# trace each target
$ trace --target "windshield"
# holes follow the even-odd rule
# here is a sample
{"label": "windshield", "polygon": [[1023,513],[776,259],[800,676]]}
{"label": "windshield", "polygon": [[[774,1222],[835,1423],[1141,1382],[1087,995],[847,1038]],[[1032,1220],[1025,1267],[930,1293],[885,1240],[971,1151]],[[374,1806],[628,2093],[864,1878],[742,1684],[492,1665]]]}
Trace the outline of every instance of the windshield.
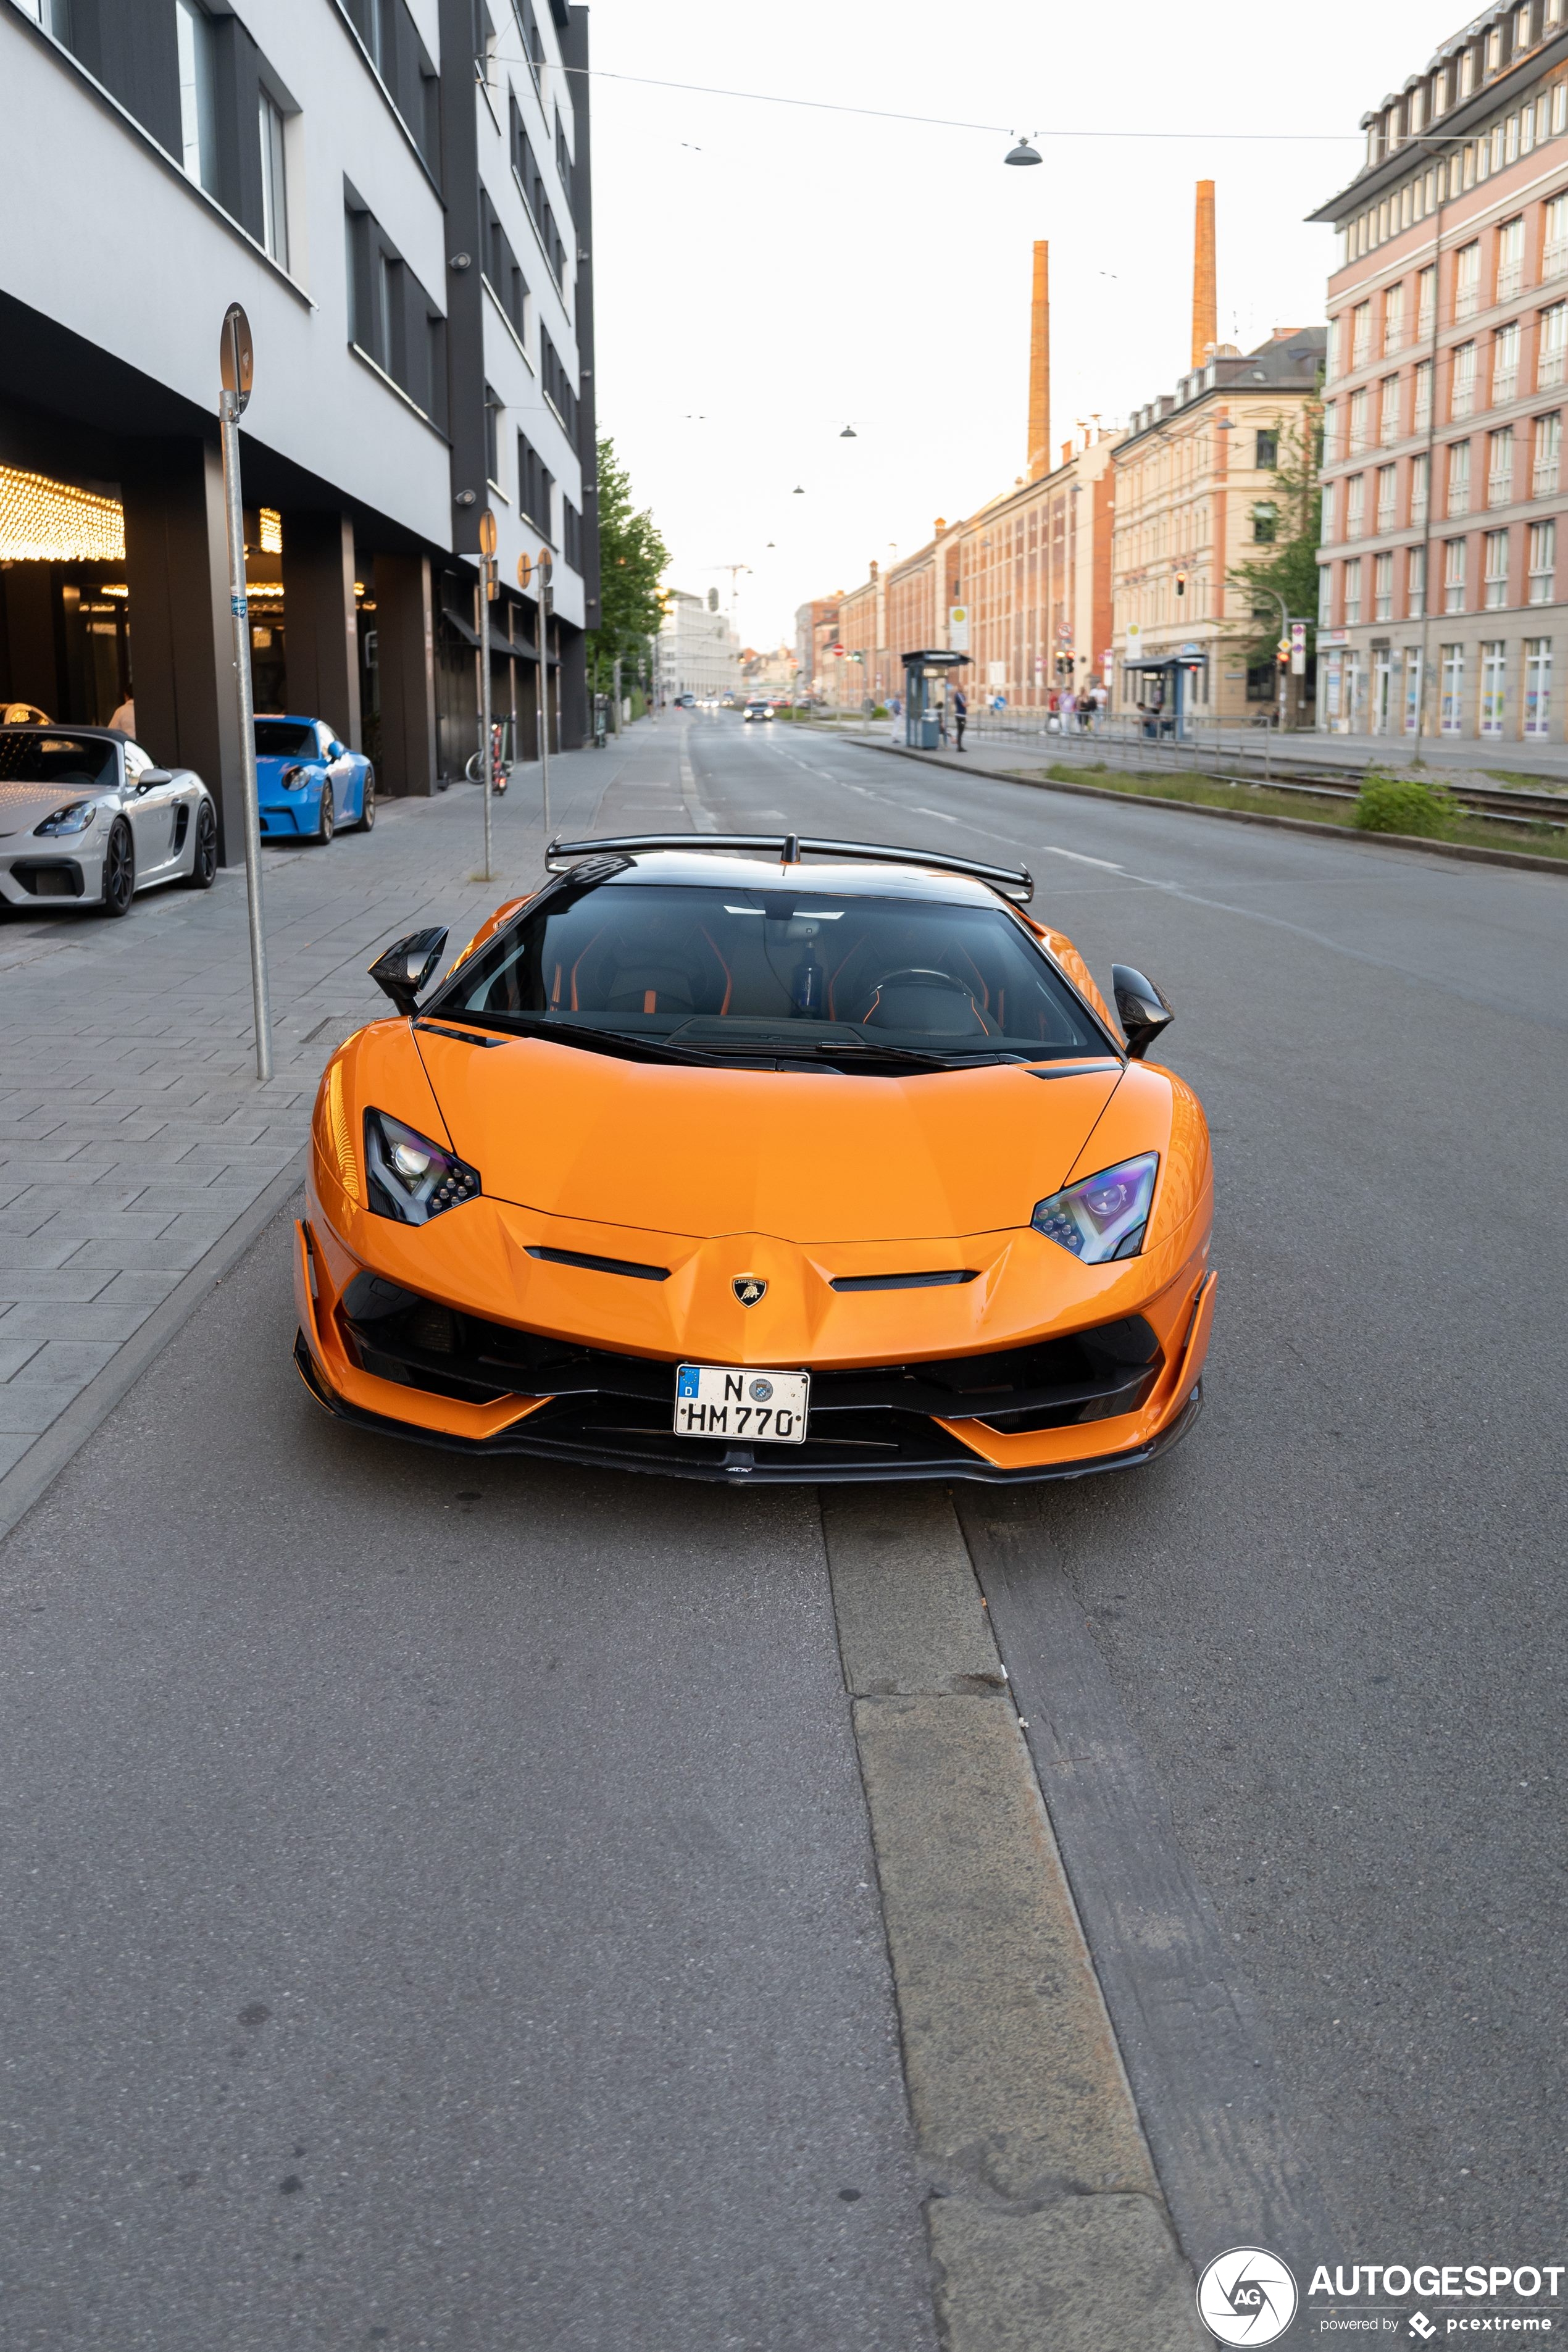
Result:
{"label": "windshield", "polygon": [[318,746],[314,729],[310,724],[281,719],[258,719],[255,722],[256,751],[258,757],[280,756],[309,759],[318,756]]}
{"label": "windshield", "polygon": [[0,781],[37,782],[79,789],[114,789],[120,782],[114,744],[101,739],[5,729],[0,730]]}
{"label": "windshield", "polygon": [[943,1063],[1012,1055],[1033,1060],[1106,1052],[1107,1037],[1040,950],[1004,909],[888,897],[833,895],[802,885],[784,888],[609,883],[555,893],[490,942],[428,1008],[518,1028],[587,1032],[708,1055],[842,1058],[907,1054]]}

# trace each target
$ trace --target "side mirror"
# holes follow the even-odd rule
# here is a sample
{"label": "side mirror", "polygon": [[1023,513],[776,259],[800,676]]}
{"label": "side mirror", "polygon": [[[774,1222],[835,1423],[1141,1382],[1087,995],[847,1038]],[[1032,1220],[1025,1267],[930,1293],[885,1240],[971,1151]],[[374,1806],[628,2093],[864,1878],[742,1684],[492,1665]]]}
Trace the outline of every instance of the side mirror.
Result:
{"label": "side mirror", "polygon": [[1136,969],[1120,963],[1112,966],[1113,993],[1117,1013],[1124,1032],[1130,1058],[1140,1060],[1173,1019],[1173,1009],[1159,989]]}
{"label": "side mirror", "polygon": [[172,782],[172,772],[158,768],[149,768],[142,771],[134,780],[134,787],[139,793]]}
{"label": "side mirror", "polygon": [[445,927],[419,929],[396,942],[369,967],[369,974],[405,1016],[412,1017],[416,1010],[417,997],[428,982],[443,952],[448,934]]}
{"label": "side mirror", "polygon": [[336,760],[345,756],[345,746],[340,741],[334,739],[329,745],[328,755],[330,759]]}

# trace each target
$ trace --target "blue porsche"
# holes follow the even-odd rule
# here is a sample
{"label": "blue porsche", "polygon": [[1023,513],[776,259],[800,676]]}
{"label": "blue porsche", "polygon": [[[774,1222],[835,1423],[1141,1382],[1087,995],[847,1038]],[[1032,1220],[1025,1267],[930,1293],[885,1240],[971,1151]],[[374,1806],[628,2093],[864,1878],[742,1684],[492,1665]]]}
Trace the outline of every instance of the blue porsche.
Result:
{"label": "blue porsche", "polygon": [[374,823],[375,788],[374,767],[365,756],[348,748],[325,721],[305,717],[270,714],[255,718],[255,734],[261,834],[264,837],[306,839],[325,845],[340,827],[368,832]]}

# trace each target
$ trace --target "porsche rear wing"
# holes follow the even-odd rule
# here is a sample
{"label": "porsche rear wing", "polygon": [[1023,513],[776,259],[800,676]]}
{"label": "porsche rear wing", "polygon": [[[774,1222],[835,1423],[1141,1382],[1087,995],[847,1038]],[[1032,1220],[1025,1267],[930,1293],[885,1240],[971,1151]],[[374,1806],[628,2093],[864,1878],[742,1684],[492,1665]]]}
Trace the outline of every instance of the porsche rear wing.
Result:
{"label": "porsche rear wing", "polygon": [[800,862],[805,855],[916,866],[982,880],[1016,903],[1029,903],[1034,894],[1034,877],[1026,869],[994,866],[952,856],[911,848],[795,835],[689,834],[654,834],[569,841],[552,840],[546,852],[547,868],[559,871],[558,862],[601,855],[661,851],[699,852],[767,852],[777,856],[782,865]]}

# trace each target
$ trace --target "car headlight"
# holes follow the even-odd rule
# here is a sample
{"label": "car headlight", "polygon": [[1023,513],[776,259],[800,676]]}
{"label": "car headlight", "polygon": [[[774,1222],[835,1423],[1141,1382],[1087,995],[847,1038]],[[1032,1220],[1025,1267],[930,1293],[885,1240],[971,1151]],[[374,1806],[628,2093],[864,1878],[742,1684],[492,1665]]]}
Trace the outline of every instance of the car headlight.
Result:
{"label": "car headlight", "polygon": [[1087,1265],[1135,1256],[1142,1247],[1159,1164],[1159,1154],[1149,1153],[1128,1160],[1039,1202],[1030,1221],[1035,1229]]}
{"label": "car headlight", "polygon": [[365,1155],[369,1181],[369,1206],[374,1213],[413,1224],[424,1224],[448,1209],[479,1195],[482,1190],[479,1173],[451,1152],[385,1113],[367,1108],[363,1118]]}
{"label": "car headlight", "polygon": [[93,821],[96,812],[96,803],[87,800],[80,800],[60,805],[34,828],[36,835],[69,835],[83,833]]}
{"label": "car headlight", "polygon": [[302,766],[295,764],[283,769],[279,781],[284,789],[297,789],[304,787],[311,781],[310,771]]}

